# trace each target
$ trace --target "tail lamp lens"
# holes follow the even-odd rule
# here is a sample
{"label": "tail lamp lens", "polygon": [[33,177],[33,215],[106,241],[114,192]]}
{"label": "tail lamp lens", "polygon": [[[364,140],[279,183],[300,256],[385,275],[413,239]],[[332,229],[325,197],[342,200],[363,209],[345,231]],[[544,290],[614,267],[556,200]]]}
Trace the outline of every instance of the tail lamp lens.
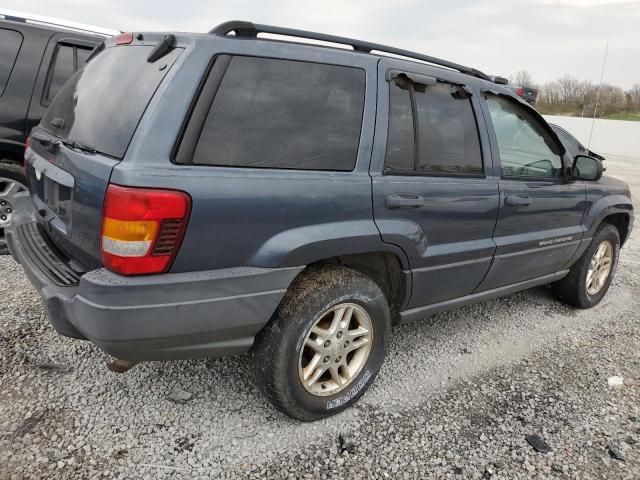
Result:
{"label": "tail lamp lens", "polygon": [[188,194],[179,191],[126,187],[115,185],[109,185],[104,202],[101,243],[101,254],[103,266],[115,272],[124,275],[134,275],[162,273],[169,269],[179,249],[186,228],[191,207],[191,200]]}
{"label": "tail lamp lens", "polygon": [[27,137],[26,141],[25,142],[25,147],[23,157],[23,165],[25,178],[28,180],[28,163],[26,159],[27,151],[29,150],[31,142],[30,137]]}
{"label": "tail lamp lens", "polygon": [[524,92],[522,87],[521,87],[517,89],[517,95],[522,97]]}

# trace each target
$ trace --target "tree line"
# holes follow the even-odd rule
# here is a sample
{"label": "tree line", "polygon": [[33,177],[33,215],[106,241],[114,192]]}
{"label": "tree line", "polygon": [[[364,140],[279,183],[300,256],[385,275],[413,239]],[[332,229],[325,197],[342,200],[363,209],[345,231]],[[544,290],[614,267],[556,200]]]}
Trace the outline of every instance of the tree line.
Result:
{"label": "tree line", "polygon": [[622,88],[609,84],[595,85],[588,81],[581,81],[570,75],[566,75],[554,81],[540,85],[536,84],[528,71],[523,70],[510,77],[510,83],[514,85],[529,87],[538,89],[538,99],[535,106],[537,110],[544,114],[559,114],[576,116],[593,117],[597,102],[596,117],[604,117],[619,114],[640,112],[640,82],[625,92]]}

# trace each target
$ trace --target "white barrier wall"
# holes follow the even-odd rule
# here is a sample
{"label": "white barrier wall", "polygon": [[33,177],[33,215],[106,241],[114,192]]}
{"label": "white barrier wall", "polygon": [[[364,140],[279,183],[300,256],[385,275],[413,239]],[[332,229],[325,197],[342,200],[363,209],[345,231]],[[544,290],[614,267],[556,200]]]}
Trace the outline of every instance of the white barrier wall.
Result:
{"label": "white barrier wall", "polygon": [[[591,143],[591,150],[601,154],[640,158],[640,121],[627,121],[596,119],[594,125]],[[550,123],[556,124],[573,134],[584,146],[588,145],[592,119],[573,117],[544,115],[545,119]]]}

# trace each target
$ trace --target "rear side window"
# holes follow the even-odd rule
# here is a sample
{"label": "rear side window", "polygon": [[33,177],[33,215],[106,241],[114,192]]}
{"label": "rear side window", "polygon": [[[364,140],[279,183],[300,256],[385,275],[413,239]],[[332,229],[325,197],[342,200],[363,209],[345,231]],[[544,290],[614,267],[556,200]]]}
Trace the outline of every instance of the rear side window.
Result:
{"label": "rear side window", "polygon": [[82,67],[91,51],[91,49],[68,44],[60,43],[56,47],[49,70],[45,86],[43,100],[43,105],[47,106],[53,100],[64,84],[78,69]]}
{"label": "rear side window", "polygon": [[349,171],[355,167],[363,114],[365,85],[365,73],[362,69],[307,62],[238,56],[231,59],[207,116],[193,156],[193,164],[238,167]]}
{"label": "rear side window", "polygon": [[118,158],[123,157],[140,120],[147,106],[164,77],[183,50],[177,47],[153,64],[146,61],[154,46],[117,46],[106,49],[73,75],[60,91],[42,119],[41,126],[54,135],[65,140],[79,143],[105,154]]}
{"label": "rear side window", "polygon": [[469,97],[460,87],[440,83],[434,86],[426,87],[422,93],[416,88],[416,107],[419,129],[419,139],[420,143],[418,171],[433,174],[483,174],[481,151],[477,126]]}
{"label": "rear side window", "polygon": [[438,82],[434,85],[421,85],[402,76],[393,80],[390,85],[390,102],[389,129],[385,162],[385,173],[397,174],[464,175],[483,175],[482,156],[477,125],[469,96],[461,86]]}
{"label": "rear side window", "polygon": [[403,78],[399,78],[393,82],[390,91],[390,101],[389,124],[388,141],[385,162],[385,168],[392,171],[398,171],[409,172],[414,171],[415,143],[414,142],[414,123],[412,105],[410,91],[410,81]]}
{"label": "rear side window", "polygon": [[8,83],[12,71],[21,46],[23,38],[20,33],[12,30],[0,29],[0,96],[2,96]]}

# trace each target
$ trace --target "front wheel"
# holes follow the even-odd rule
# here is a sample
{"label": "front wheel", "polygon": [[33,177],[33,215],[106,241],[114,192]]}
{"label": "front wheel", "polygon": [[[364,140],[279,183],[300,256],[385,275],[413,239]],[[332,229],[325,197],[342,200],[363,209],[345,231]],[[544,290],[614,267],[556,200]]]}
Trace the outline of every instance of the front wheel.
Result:
{"label": "front wheel", "polygon": [[569,274],[559,281],[552,284],[552,290],[555,297],[566,303],[579,308],[591,308],[600,302],[608,290],[613,278],[618,261],[620,246],[620,238],[617,228],[609,224],[603,223],[596,231],[591,243],[587,249],[571,268]]}
{"label": "front wheel", "polygon": [[374,281],[359,272],[340,266],[325,266],[310,269],[302,274],[294,281],[271,321],[257,337],[251,353],[255,376],[258,386],[278,409],[299,420],[310,421],[333,415],[355,403],[373,381],[383,362],[390,329],[390,314],[385,295]]}

